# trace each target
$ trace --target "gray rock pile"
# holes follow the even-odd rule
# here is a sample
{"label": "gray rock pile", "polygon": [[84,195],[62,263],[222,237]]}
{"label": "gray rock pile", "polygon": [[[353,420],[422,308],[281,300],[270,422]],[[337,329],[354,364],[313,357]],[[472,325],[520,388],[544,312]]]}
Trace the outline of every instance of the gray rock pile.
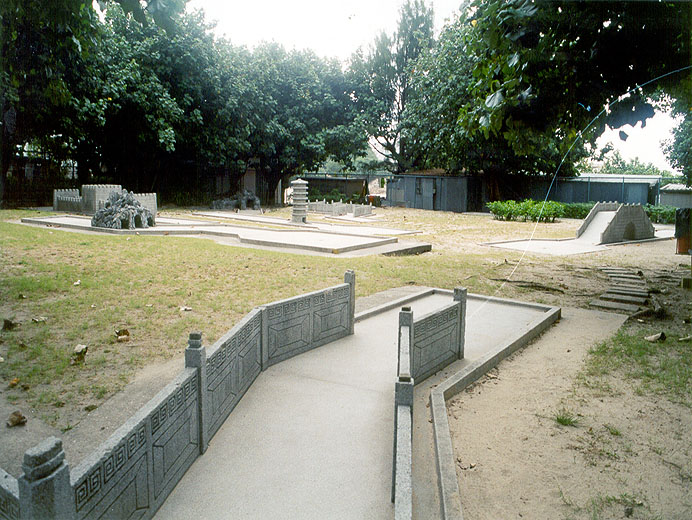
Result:
{"label": "gray rock pile", "polygon": [[249,205],[255,210],[261,209],[260,204],[260,199],[253,193],[247,190],[242,190],[232,197],[213,201],[211,205],[212,209],[222,210],[237,209],[245,210]]}
{"label": "gray rock pile", "polygon": [[103,208],[99,209],[92,218],[91,223],[93,227],[109,228],[114,229],[125,229],[146,228],[155,226],[155,218],[151,211],[143,207],[141,203],[136,199],[132,193],[122,189],[121,193],[115,192],[110,194]]}

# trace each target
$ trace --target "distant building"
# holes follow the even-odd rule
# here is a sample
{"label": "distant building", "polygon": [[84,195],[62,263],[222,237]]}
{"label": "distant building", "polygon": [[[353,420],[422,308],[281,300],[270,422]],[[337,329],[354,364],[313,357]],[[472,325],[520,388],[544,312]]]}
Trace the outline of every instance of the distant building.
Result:
{"label": "distant building", "polygon": [[[565,203],[607,201],[635,204],[658,204],[661,177],[657,176],[584,173],[577,177],[569,178],[558,177],[553,181],[553,177],[512,175],[504,178],[501,186],[503,199],[523,200],[528,198],[542,201],[548,193],[548,199]],[[485,176],[481,174],[472,176],[444,174],[441,170],[414,172],[393,176],[387,184],[387,205],[456,212],[477,211],[487,211],[485,204],[490,201],[490,190]]]}
{"label": "distant building", "polygon": [[685,186],[684,184],[676,184],[670,183],[660,189],[660,204],[673,206],[679,208],[692,208],[692,187]]}

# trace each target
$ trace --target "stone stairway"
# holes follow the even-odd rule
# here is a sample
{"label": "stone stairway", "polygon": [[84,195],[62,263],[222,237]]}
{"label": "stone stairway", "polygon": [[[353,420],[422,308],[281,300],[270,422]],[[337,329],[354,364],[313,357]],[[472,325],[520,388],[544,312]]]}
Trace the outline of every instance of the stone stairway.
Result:
{"label": "stone stairway", "polygon": [[618,311],[632,314],[643,310],[649,307],[650,301],[650,292],[646,282],[641,271],[636,272],[631,269],[611,267],[602,267],[600,270],[607,274],[610,284],[606,292],[602,293],[599,298],[590,302],[591,306],[609,310]]}

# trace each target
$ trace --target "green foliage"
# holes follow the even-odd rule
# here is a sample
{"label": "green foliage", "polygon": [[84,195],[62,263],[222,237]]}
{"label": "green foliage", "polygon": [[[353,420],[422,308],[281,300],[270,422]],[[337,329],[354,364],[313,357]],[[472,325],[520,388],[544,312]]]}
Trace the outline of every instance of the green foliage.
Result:
{"label": "green foliage", "polygon": [[564,210],[564,218],[578,219],[582,219],[586,218],[588,214],[591,210],[595,204],[595,202],[589,202],[585,203],[569,203],[563,204]]}
{"label": "green foliage", "polygon": [[518,202],[513,200],[489,202],[486,205],[495,219],[508,221],[521,219],[524,221],[530,220],[534,222],[542,222],[551,223],[564,215],[564,204],[553,201],[536,201],[528,199]]}
{"label": "green foliage", "polygon": [[647,175],[662,176],[671,175],[671,172],[661,169],[650,163],[643,163],[636,157],[626,162],[616,149],[611,156],[607,156],[599,172],[607,174],[626,175]]}
{"label": "green foliage", "polygon": [[[689,65],[691,11],[680,3],[580,2],[532,2],[528,0],[474,0],[458,20],[446,27],[430,53],[418,61],[412,82],[416,88],[407,113],[406,126],[429,164],[459,171],[476,172],[481,170],[493,177],[508,173],[552,173],[560,167],[561,175],[574,173],[574,163],[586,155],[585,143],[593,143],[607,125],[615,128],[645,120],[654,114],[652,98],[659,98],[662,91],[677,99],[685,99],[687,108],[692,102],[691,89],[683,87],[688,73],[673,74],[622,96],[634,87],[660,75]],[[611,105],[608,112],[594,120],[606,103]],[[569,150],[565,163],[560,163]]]}
{"label": "green foliage", "polygon": [[404,114],[410,98],[413,94],[411,78],[415,61],[420,56],[425,55],[433,37],[433,7],[427,7],[423,0],[406,0],[400,10],[397,31],[391,36],[383,32],[375,40],[367,56],[360,50],[352,56],[349,68],[349,77],[354,89],[353,93],[358,109],[360,119],[368,134],[376,143],[375,147],[387,160],[394,171],[402,172],[420,164],[420,160],[415,156],[416,148],[409,145],[407,136],[404,132]]}
{"label": "green foliage", "polygon": [[555,421],[559,424],[563,426],[567,426],[576,427],[579,421],[576,415],[571,411],[562,407],[555,415]]}
{"label": "green foliage", "polygon": [[679,122],[673,130],[673,138],[665,142],[664,148],[664,152],[672,166],[682,172],[685,178],[685,181],[688,186],[692,185],[692,116],[689,111],[679,110],[675,112],[679,115]]}
{"label": "green foliage", "polygon": [[[661,331],[652,329],[640,330],[630,327],[619,330],[613,338],[594,347],[590,352],[586,367],[586,377],[598,377],[618,371],[629,379],[638,381],[645,389],[669,396],[676,401],[692,407],[692,351],[688,343],[668,340],[664,342],[648,342],[643,337]],[[666,330],[672,338],[675,333],[683,335],[688,333],[687,327],[670,324]]]}
{"label": "green foliage", "polygon": [[2,132],[0,195],[2,201],[8,165],[27,142],[33,144],[57,163],[68,160],[77,163],[78,183],[116,182],[136,191],[154,191],[171,200],[177,192],[187,192],[194,200],[203,198],[219,173],[230,174],[232,183],[241,176],[250,160],[259,160],[259,184],[262,196],[271,194],[280,179],[316,168],[330,157],[350,167],[355,156],[364,155],[368,138],[357,121],[351,86],[337,61],[321,59],[309,51],[287,51],[277,44],[263,44],[252,52],[215,37],[201,11],[183,14],[183,0],[119,1],[105,5],[105,21],[99,21],[89,1],[73,0],[46,3],[12,1],[1,4],[0,46],[0,114],[10,108],[12,131]]}
{"label": "green foliage", "polygon": [[653,223],[674,224],[675,222],[676,207],[672,206],[662,205],[653,206],[655,205],[646,204],[644,207],[646,214]]}

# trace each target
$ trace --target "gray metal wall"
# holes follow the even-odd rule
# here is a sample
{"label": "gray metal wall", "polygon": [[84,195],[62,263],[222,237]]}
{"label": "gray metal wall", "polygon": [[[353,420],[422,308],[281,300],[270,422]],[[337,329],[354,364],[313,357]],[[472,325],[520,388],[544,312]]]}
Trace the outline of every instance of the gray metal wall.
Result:
{"label": "gray metal wall", "polygon": [[[463,176],[453,177],[403,175],[396,176],[387,183],[387,204],[391,206],[399,206],[420,209],[429,209],[458,212],[475,211],[486,211],[485,204],[488,200],[483,178]],[[655,203],[655,193],[651,193],[649,182],[607,182],[586,180],[558,179],[552,184],[549,200],[567,203],[599,201],[613,201],[631,204]],[[529,198],[536,200],[544,200],[551,181],[544,178],[524,177],[520,179],[513,179],[506,187],[507,198],[518,200]]]}

